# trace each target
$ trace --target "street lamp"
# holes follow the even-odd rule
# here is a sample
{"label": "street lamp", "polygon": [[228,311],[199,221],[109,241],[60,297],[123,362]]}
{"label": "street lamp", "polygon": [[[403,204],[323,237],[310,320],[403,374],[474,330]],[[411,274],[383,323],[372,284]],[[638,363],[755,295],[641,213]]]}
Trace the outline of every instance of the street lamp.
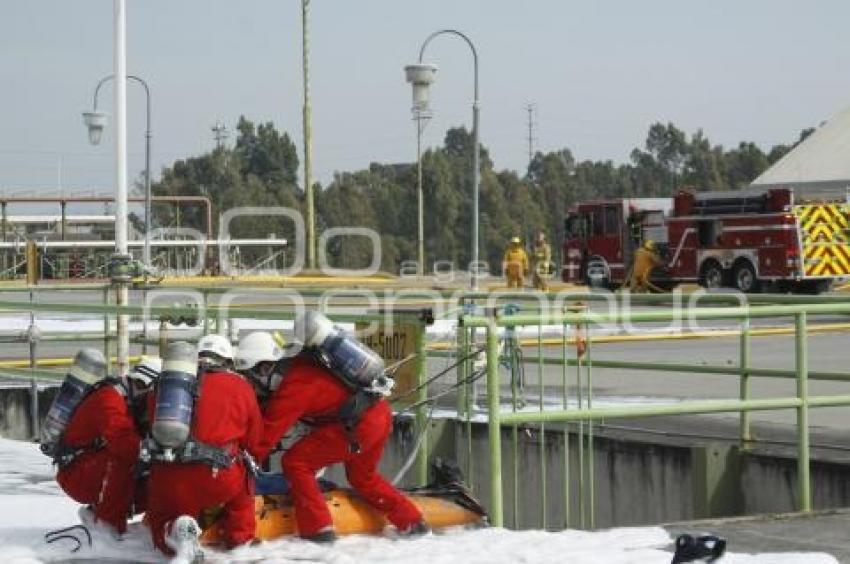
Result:
{"label": "street lamp", "polygon": [[[127,75],[126,79],[135,81],[143,86],[146,96],[145,168],[145,214],[144,219],[145,225],[143,261],[146,266],[150,266],[151,201],[150,149],[151,137],[151,104],[149,87],[143,79],[133,75]],[[98,95],[102,85],[113,79],[113,75],[109,75],[100,80],[95,89],[93,101],[93,110],[89,112],[83,112],[83,120],[88,129],[89,140],[92,145],[98,145],[108,120],[107,114],[97,111]]]}
{"label": "street lamp", "polygon": [[424,219],[423,210],[424,206],[421,157],[421,140],[423,128],[423,122],[431,118],[431,112],[428,102],[428,88],[434,80],[437,67],[429,64],[414,64],[405,67],[406,78],[408,82],[412,84],[413,98],[412,112],[417,124],[417,189],[418,211],[418,258],[417,275],[421,277],[424,273],[425,260],[424,249]]}
{"label": "street lamp", "polygon": [[[480,151],[479,134],[478,54],[473,44],[466,35],[459,31],[451,29],[445,29],[434,32],[426,38],[420,49],[418,65],[411,65],[405,68],[408,72],[408,81],[413,83],[414,109],[416,113],[417,104],[427,109],[428,95],[428,87],[433,80],[436,67],[422,63],[426,46],[436,37],[445,34],[451,34],[459,37],[465,41],[472,51],[474,66],[473,130],[474,141],[473,166],[473,207],[472,230],[472,243],[471,286],[473,290],[478,290],[479,236],[479,196],[480,188],[479,155]],[[418,80],[411,80],[411,75]]]}

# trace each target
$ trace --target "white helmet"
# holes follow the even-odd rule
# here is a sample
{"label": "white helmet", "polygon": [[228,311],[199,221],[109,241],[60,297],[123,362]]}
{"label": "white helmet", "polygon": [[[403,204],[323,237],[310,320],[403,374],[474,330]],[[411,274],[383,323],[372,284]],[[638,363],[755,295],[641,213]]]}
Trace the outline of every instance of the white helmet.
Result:
{"label": "white helmet", "polygon": [[131,380],[136,380],[146,387],[150,387],[159,377],[162,370],[162,358],[155,356],[142,356],[140,360],[131,370],[126,377]]}
{"label": "white helmet", "polygon": [[205,356],[207,357],[214,355],[223,360],[233,360],[234,355],[232,346],[229,340],[224,336],[216,334],[211,334],[203,337],[198,341],[197,350],[199,357]]}
{"label": "white helmet", "polygon": [[261,362],[276,362],[284,355],[283,351],[277,344],[271,334],[261,331],[256,331],[248,334],[240,340],[239,347],[235,357],[235,363],[236,369],[241,371],[251,369]]}

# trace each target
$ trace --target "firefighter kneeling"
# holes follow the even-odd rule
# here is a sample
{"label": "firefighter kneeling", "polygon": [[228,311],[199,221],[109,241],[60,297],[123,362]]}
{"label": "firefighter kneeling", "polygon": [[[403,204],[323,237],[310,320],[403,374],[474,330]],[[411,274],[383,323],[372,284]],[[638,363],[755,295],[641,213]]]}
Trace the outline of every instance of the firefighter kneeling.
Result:
{"label": "firefighter kneeling", "polygon": [[312,424],[314,430],[293,445],[282,457],[281,466],[290,486],[298,532],[304,538],[318,542],[333,541],[335,537],[332,518],[316,480],[316,471],[336,463],[343,463],[349,483],[365,501],[381,512],[403,534],[421,534],[429,531],[418,508],[378,473],[377,467],[392,427],[392,412],[385,398],[392,386],[392,380],[385,375],[382,360],[369,349],[342,331],[321,314],[308,311],[296,320],[296,336],[304,343],[304,350],[288,362],[278,388],[273,393],[264,411],[265,427],[259,455],[265,457],[288,429],[299,420]]}
{"label": "firefighter kneeling", "polygon": [[80,350],[48,413],[41,435],[41,449],[58,467],[56,479],[63,491],[76,501],[88,505],[80,510],[81,521],[86,525],[104,528],[117,537],[126,532],[128,516],[144,510],[144,482],[139,479],[136,467],[141,439],[146,431],[143,417],[146,395],[159,375],[160,362],[158,358],[146,357],[124,378],[106,377],[106,358],[97,349],[87,348]]}
{"label": "firefighter kneeling", "polygon": [[253,454],[262,431],[262,420],[252,388],[241,376],[233,372],[233,352],[228,340],[213,334],[200,340],[197,351],[187,343],[177,342],[168,347],[155,401],[151,406],[152,420],[151,436],[143,447],[142,458],[148,458],[151,463],[147,520],[154,544],[163,552],[193,558],[199,550],[197,538],[200,532],[196,519],[206,510],[221,508],[220,520],[227,545],[231,548],[252,541],[255,534],[254,491],[243,457]]}

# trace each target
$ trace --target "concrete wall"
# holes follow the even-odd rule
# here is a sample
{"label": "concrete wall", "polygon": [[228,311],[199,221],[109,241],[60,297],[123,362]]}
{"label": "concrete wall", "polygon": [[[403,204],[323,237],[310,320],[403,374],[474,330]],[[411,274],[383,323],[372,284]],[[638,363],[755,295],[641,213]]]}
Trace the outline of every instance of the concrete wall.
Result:
{"label": "concrete wall", "polygon": [[[0,437],[23,440],[32,438],[33,432],[31,425],[31,394],[29,388],[0,388]],[[58,388],[54,386],[40,387],[38,391],[38,409],[41,420],[49,408]]]}
{"label": "concrete wall", "polygon": [[[713,443],[663,443],[653,436],[640,440],[597,431],[593,442],[595,487],[595,522],[597,527],[652,524],[698,518],[795,511],[797,498],[796,459],[785,453],[741,453],[736,445]],[[503,501],[506,526],[538,529],[544,526],[554,530],[565,528],[569,512],[569,527],[581,527],[580,490],[585,489],[585,517],[589,517],[589,486],[586,449],[584,456],[584,473],[579,462],[578,436],[573,430],[565,435],[563,428],[549,427],[544,434],[533,427],[518,430],[517,452],[512,449],[512,428],[502,428]],[[487,424],[473,423],[468,434],[466,423],[452,420],[432,420],[429,432],[429,455],[452,458],[458,462],[471,488],[486,508],[489,504],[489,454]],[[846,463],[815,459],[814,452],[811,471],[814,509],[823,509],[850,506],[850,458]],[[31,437],[29,388],[0,388],[0,437],[26,440]],[[411,455],[417,438],[410,416],[397,418],[380,467],[385,476],[392,478]],[[57,389],[53,387],[39,390],[39,413],[43,418]],[[329,470],[328,477],[344,484],[345,478],[341,466]],[[399,485],[411,485],[415,471],[412,466]],[[470,443],[472,456],[466,456]],[[518,489],[514,491],[515,475]]]}

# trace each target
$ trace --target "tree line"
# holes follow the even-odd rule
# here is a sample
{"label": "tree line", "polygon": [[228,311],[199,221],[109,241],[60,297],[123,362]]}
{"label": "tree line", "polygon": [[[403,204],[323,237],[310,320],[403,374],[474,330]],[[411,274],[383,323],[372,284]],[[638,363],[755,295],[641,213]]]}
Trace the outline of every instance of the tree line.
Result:
{"label": "tree line", "polygon": [[[743,188],[813,131],[805,129],[794,143],[777,145],[766,151],[750,141],[728,149],[712,143],[701,129],[689,135],[671,123],[650,125],[644,146],[631,151],[630,162],[577,160],[569,149],[536,153],[524,173],[497,168],[485,146],[481,147],[480,227],[479,232],[481,260],[487,260],[494,274],[499,271],[505,244],[514,235],[528,242],[539,228],[546,232],[557,258],[567,209],[576,202],[597,198],[670,196],[684,186],[699,190],[735,190]],[[284,206],[301,210],[306,218],[304,197],[297,174],[299,159],[295,143],[287,133],[278,131],[272,123],[256,124],[240,116],[235,146],[217,148],[205,154],[177,161],[162,170],[161,179],[151,186],[154,195],[203,195],[213,202],[213,216],[237,206]],[[381,236],[381,268],[396,273],[402,262],[417,259],[416,163],[387,164],[371,163],[367,169],[336,173],[329,185],[314,184],[318,233],[329,227],[369,227]],[[426,272],[436,260],[452,261],[456,268],[466,268],[471,258],[472,163],[473,137],[464,127],[448,129],[442,146],[430,148],[422,155],[425,226]],[[363,237],[332,238],[326,252],[333,267],[360,268],[371,263],[371,243]],[[231,231],[234,237],[295,237],[294,226],[274,218],[252,217],[234,222]],[[203,229],[204,216],[201,208],[155,207],[153,226],[181,225]]]}

